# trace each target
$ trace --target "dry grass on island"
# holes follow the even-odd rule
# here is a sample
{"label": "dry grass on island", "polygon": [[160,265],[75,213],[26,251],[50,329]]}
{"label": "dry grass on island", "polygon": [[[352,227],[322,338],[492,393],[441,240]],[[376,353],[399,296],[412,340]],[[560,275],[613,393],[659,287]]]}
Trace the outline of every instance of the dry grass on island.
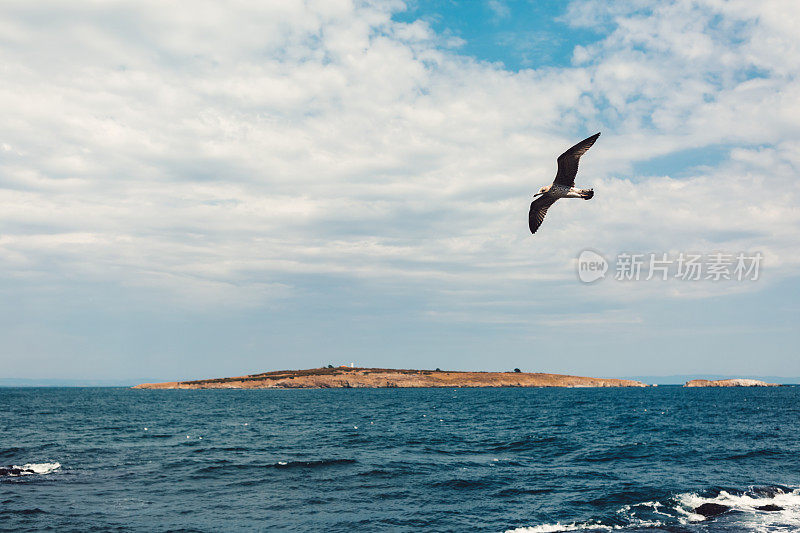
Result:
{"label": "dry grass on island", "polygon": [[396,388],[453,387],[646,387],[647,385],[638,381],[624,379],[598,378],[542,373],[506,372],[476,372],[370,368],[355,368],[342,366],[301,370],[276,371],[237,377],[158,383],[144,383],[133,388],[148,389],[266,389],[329,388]]}

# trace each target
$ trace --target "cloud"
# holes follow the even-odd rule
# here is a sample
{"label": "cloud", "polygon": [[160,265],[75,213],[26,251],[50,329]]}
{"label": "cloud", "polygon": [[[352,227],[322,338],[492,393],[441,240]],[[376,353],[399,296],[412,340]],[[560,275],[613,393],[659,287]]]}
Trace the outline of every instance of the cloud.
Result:
{"label": "cloud", "polygon": [[497,19],[503,19],[507,18],[511,15],[511,11],[508,5],[504,2],[500,0],[488,0],[487,4],[488,8],[492,11]]}
{"label": "cloud", "polygon": [[[224,8],[214,3],[6,3],[2,9],[4,79],[0,100],[3,117],[0,190],[0,262],[8,279],[34,279],[51,286],[96,280],[152,291],[152,297],[183,300],[187,306],[258,305],[304,290],[296,275],[338,276],[408,288],[425,298],[473,287],[504,301],[516,298],[513,281],[574,283],[573,258],[586,246],[606,252],[725,248],[763,251],[773,279],[795,275],[799,264],[797,199],[798,83],[790,66],[800,53],[790,20],[799,10],[793,3],[708,2],[687,3],[636,2],[629,8],[591,1],[572,2],[566,19],[607,32],[594,44],[576,49],[572,66],[513,72],[457,53],[423,22],[403,23],[391,19],[403,3],[302,2],[236,3]],[[597,189],[594,202],[558,202],[534,240],[528,233],[525,220],[530,193],[553,178],[556,154],[597,129],[604,135],[583,162],[579,182]],[[728,155],[715,167],[680,169],[682,176],[633,174],[634,164],[685,150],[721,145]]]}

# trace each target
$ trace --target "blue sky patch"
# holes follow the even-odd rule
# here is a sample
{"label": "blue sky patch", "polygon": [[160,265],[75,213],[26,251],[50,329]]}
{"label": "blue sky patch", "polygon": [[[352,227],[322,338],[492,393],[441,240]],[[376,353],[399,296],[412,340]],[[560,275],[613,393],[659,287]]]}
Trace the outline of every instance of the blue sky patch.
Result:
{"label": "blue sky patch", "polygon": [[426,21],[439,35],[453,36],[463,40],[463,45],[457,49],[459,53],[484,61],[502,63],[508,70],[534,69],[544,67],[570,65],[573,51],[576,45],[586,45],[599,40],[602,36],[586,28],[571,27],[564,19],[568,2],[549,0],[536,1],[530,0],[487,1],[482,2],[449,0],[411,1],[407,10],[396,14],[393,19],[402,22]]}

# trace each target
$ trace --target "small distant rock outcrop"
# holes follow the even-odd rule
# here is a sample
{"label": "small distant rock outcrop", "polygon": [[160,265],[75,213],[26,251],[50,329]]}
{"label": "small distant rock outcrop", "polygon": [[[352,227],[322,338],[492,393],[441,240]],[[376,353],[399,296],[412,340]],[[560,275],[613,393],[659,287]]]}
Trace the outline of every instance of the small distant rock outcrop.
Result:
{"label": "small distant rock outcrop", "polygon": [[11,466],[6,467],[0,467],[0,476],[17,476],[36,473],[32,470],[24,467]]}
{"label": "small distant rock outcrop", "polygon": [[771,383],[753,379],[739,378],[733,378],[735,379],[713,380],[696,379],[686,382],[685,387],[771,387],[780,386],[779,384]]}
{"label": "small distant rock outcrop", "polygon": [[714,503],[703,503],[703,504],[694,509],[694,513],[701,515],[707,518],[717,516],[729,511],[731,507],[726,505]]}
{"label": "small distant rock outcrop", "polygon": [[772,512],[783,511],[784,509],[783,507],[776,505],[772,504],[769,504],[765,505],[759,506],[754,509],[758,510]]}
{"label": "small distant rock outcrop", "polygon": [[[718,516],[732,510],[732,507],[727,505],[709,502],[706,502],[694,509],[693,512],[707,518]],[[756,510],[771,512],[776,512],[784,510],[784,508],[780,506],[772,504],[763,505],[755,507]]]}
{"label": "small distant rock outcrop", "polygon": [[336,367],[280,371],[236,377],[173,382],[140,384],[133,388],[148,389],[252,389],[275,388],[287,389],[294,388],[396,388],[453,387],[647,387],[643,382],[624,379],[587,377],[540,373],[508,372],[473,372],[426,370]]}

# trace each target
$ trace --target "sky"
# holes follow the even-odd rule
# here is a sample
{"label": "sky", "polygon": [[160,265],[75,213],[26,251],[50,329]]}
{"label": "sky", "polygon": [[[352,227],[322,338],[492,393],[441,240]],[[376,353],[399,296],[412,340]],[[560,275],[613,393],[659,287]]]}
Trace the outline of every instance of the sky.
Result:
{"label": "sky", "polygon": [[[374,367],[551,372],[601,376],[700,374],[799,376],[800,260],[800,86],[798,82],[800,5],[793,0],[559,1],[286,0],[261,2],[8,1],[0,5],[0,342],[0,378],[189,379],[338,364]],[[623,253],[690,253],[762,254],[758,280],[616,280],[614,259]],[[527,213],[532,194],[554,179],[557,154],[598,130],[603,134],[582,160],[576,185],[595,189],[592,201],[563,200],[554,205],[535,237],[528,232]],[[584,284],[577,275],[578,255],[588,248],[610,261],[604,279]]]}

